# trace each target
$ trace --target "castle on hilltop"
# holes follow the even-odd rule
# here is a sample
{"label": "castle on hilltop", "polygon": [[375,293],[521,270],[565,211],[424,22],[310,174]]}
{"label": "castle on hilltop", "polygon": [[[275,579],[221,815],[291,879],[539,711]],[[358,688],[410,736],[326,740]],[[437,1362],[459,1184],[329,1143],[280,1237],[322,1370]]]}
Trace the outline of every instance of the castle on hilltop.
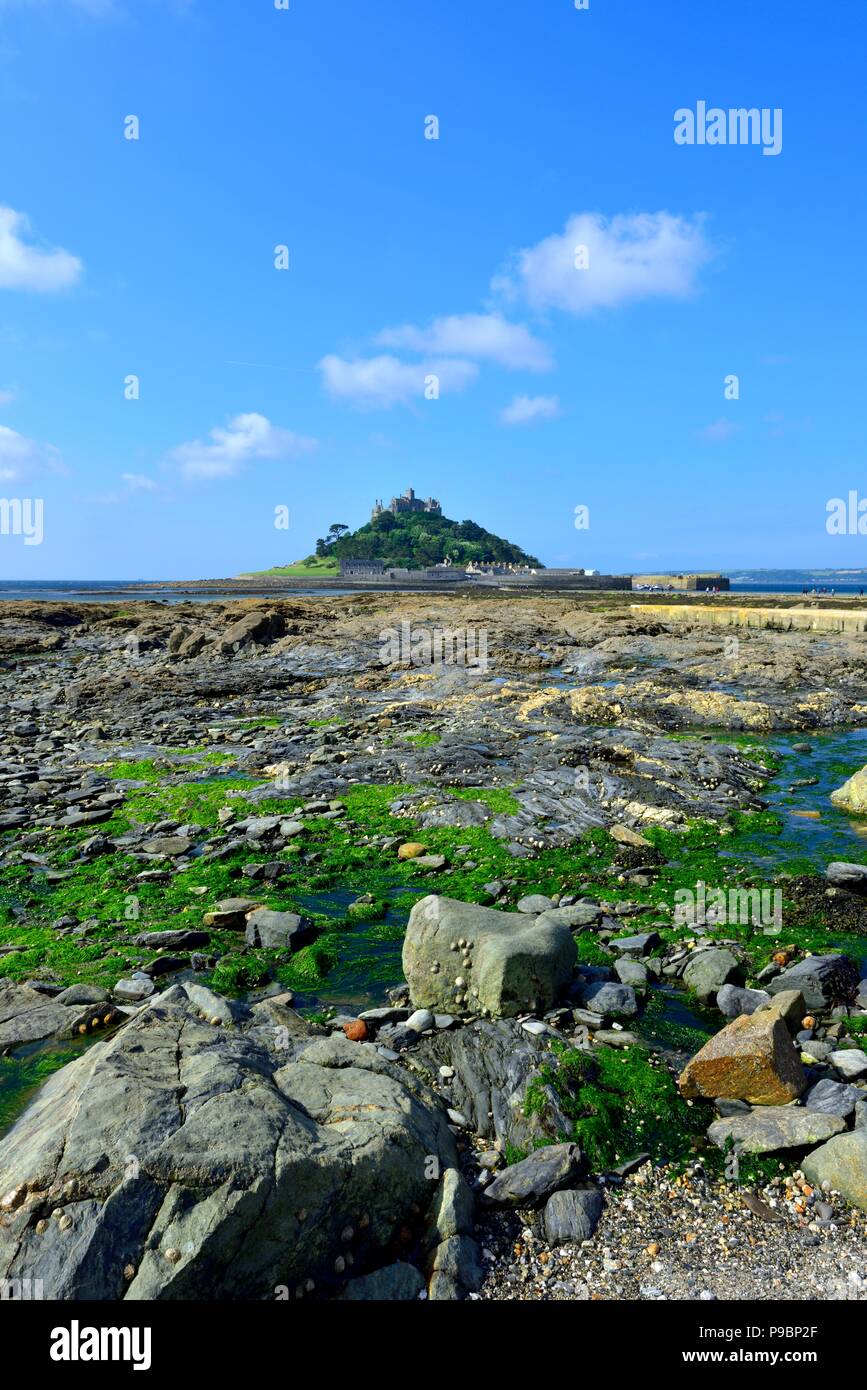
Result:
{"label": "castle on hilltop", "polygon": [[409,486],[400,497],[392,497],[388,507],[383,506],[382,501],[377,499],[371,514],[371,521],[375,520],[387,511],[395,515],[407,513],[428,513],[436,515],[443,515],[439,500],[432,498],[422,499],[416,497],[413,488]]}

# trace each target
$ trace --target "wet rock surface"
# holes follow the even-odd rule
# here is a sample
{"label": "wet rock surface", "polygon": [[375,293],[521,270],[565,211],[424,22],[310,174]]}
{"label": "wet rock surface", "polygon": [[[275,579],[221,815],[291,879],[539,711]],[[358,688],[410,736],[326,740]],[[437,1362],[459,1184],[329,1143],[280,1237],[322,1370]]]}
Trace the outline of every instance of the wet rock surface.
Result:
{"label": "wet rock surface", "polygon": [[[739,734],[829,730],[867,717],[867,679],[857,635],[743,628],[732,660],[729,635],[669,621],[655,610],[558,598],[399,596],[400,618],[421,627],[485,626],[491,663],[484,671],[383,662],[381,634],[396,622],[394,595],[198,604],[0,604],[0,699],[7,725],[0,747],[0,866],[11,874],[0,963],[16,977],[0,984],[0,1051],[107,1035],[49,1080],[0,1143],[0,1277],[41,1277],[64,1297],[437,1299],[630,1297],[779,1296],[796,1252],[811,1250],[829,1288],[847,1280],[849,1255],[866,1274],[861,1150],[867,1115],[867,1060],[845,1031],[852,1012],[867,1006],[858,963],[836,946],[836,933],[867,933],[867,868],[845,859],[786,881],[798,922],[828,924],[813,952],[768,936],[763,966],[711,911],[695,910],[676,941],[671,916],[642,897],[678,858],[657,829],[686,840],[695,822],[728,827],[732,813],[764,809],[768,766]],[[403,823],[402,835],[354,820],[352,851],[400,866],[402,889],[414,898],[404,958],[408,988],[324,1012],[302,972],[287,991],[279,974],[328,942],[319,902],[286,901],[280,883],[301,865],[313,880],[322,852],[312,827],[346,822],[348,797],[366,787],[391,788],[386,810]],[[639,1093],[619,1090],[613,1058],[668,1096],[681,1072],[697,1149],[792,1155],[810,1177],[724,1186],[694,1167],[687,1181],[634,1132],[628,1151],[609,1153],[601,1123],[589,1154],[573,1137],[597,1105],[619,1126]],[[72,877],[124,860],[127,892],[99,914],[58,912],[46,928],[37,908]],[[607,829],[615,851],[604,867],[617,891],[601,896],[567,865],[538,884],[518,871]],[[656,1036],[648,1020],[665,987],[688,1000],[713,1038]],[[371,920],[389,931],[387,887],[352,883],[340,928]],[[31,957],[33,924],[73,962],[104,963],[104,989]],[[474,867],[480,831],[503,852],[474,903],[448,890]],[[226,786],[215,817],[190,800],[139,811],[156,783],[172,792]],[[242,993],[262,967],[245,1002],[214,986],[215,968]],[[148,892],[158,885],[172,909],[153,916]],[[320,1023],[307,1023],[294,1009],[294,990]]]}

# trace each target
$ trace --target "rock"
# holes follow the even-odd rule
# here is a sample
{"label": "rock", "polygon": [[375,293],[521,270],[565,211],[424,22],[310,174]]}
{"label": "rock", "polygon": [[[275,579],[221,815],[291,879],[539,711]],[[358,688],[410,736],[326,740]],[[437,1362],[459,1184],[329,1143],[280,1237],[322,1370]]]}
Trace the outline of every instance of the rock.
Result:
{"label": "rock", "polygon": [[751,1015],[741,1015],[712,1037],[688,1063],[678,1082],[684,1097],[726,1098],[746,1100],[755,1105],[783,1105],[799,1096],[806,1087],[806,1079],[798,1052],[782,1019],[767,1012],[759,1011]]}
{"label": "rock", "polygon": [[539,894],[531,894],[520,898],[517,903],[517,910],[522,913],[538,915],[555,908],[555,904],[549,897]]}
{"label": "rock", "polygon": [[621,824],[616,824],[609,828],[610,837],[619,843],[636,848],[651,849],[651,843],[644,837],[629,827]]}
{"label": "rock", "polygon": [[564,925],[572,929],[590,925],[596,922],[601,915],[601,909],[599,905],[594,903],[578,903],[565,906],[551,908],[540,914],[537,920],[540,925],[550,923]]}
{"label": "rock", "polygon": [[456,1235],[441,1243],[435,1250],[432,1263],[428,1292],[431,1301],[460,1300],[481,1287],[484,1277],[478,1244],[473,1238],[467,1235]]}
{"label": "rock", "polygon": [[582,1005],[600,1016],[631,1017],[638,1013],[638,1005],[634,990],[630,985],[604,981],[588,983],[578,989],[578,1000]]}
{"label": "rock", "polygon": [[203,917],[203,925],[220,929],[239,929],[243,931],[246,927],[247,913],[255,908],[256,904],[249,899],[237,897],[223,900],[218,903],[215,909],[205,913]]}
{"label": "rock", "polygon": [[656,931],[626,937],[614,938],[608,943],[611,948],[622,954],[645,956],[650,954],[656,947],[660,945],[661,939]]}
{"label": "rock", "polygon": [[150,997],[154,992],[155,986],[152,980],[142,973],[137,973],[133,978],[121,978],[114,986],[112,992],[115,1000],[129,1003],[140,1002]]}
{"label": "rock", "polygon": [[803,1104],[807,1109],[820,1113],[839,1116],[844,1119],[854,1113],[856,1104],[864,1095],[857,1087],[825,1078],[814,1084],[803,1096]]}
{"label": "rock", "polygon": [[367,1040],[369,1035],[368,1028],[364,1021],[360,1019],[342,1023],[342,1032],[349,1041],[354,1042],[363,1042]]}
{"label": "rock", "polygon": [[407,842],[400,845],[397,852],[398,859],[405,860],[415,858],[424,853],[426,848],[423,844],[416,842]]}
{"label": "rock", "polygon": [[683,973],[683,981],[696,995],[702,1003],[712,1002],[720,988],[727,983],[742,983],[743,977],[742,969],[736,957],[726,948],[710,948],[705,950],[698,950],[690,956]]}
{"label": "rock", "polygon": [[446,864],[446,858],[442,855],[430,855],[427,854],[414,857],[412,861],[412,867],[421,869],[434,870],[442,869]]}
{"label": "rock", "polygon": [[188,853],[193,846],[192,842],[188,838],[177,836],[162,836],[145,841],[142,845],[143,852],[156,856],[176,858]]}
{"label": "rock", "polygon": [[571,1143],[563,1143],[538,1149],[521,1161],[504,1169],[483,1189],[482,1199],[485,1204],[513,1208],[539,1206],[556,1191],[567,1186],[580,1176],[585,1166],[578,1145]]}
{"label": "rock", "polygon": [[830,1189],[839,1192],[846,1200],[867,1211],[867,1128],[858,1128],[849,1133],[839,1135],[815,1150],[803,1160],[801,1167],[807,1180],[819,1189],[827,1183]]}
{"label": "rock", "polygon": [[370,1274],[349,1281],[341,1297],[348,1301],[414,1301],[425,1288],[425,1279],[415,1267],[405,1262],[396,1262]]}
{"label": "rock", "polygon": [[832,886],[842,888],[855,893],[867,894],[867,865],[840,861],[828,864],[825,873],[826,879]]}
{"label": "rock", "polygon": [[[183,989],[177,985],[150,1003],[113,1036],[51,1076],[9,1133],[0,1142],[0,1193],[28,1181],[40,1196],[25,1200],[0,1223],[0,1278],[40,1278],[59,1300],[272,1300],[278,1286],[291,1290],[311,1278],[319,1291],[340,1290],[334,1273],[347,1252],[346,1229],[363,1227],[363,1256],[372,1265],[389,1258],[402,1226],[427,1212],[432,1196],[428,1165],[434,1156],[444,1170],[457,1165],[455,1147],[439,1103],[420,1081],[383,1061],[372,1047],[354,1045],[339,1036],[290,1038],[288,1048],[271,1050],[254,1032],[212,1030],[194,1017]],[[37,1230],[32,1211],[46,1203],[59,1216]]]}
{"label": "rock", "polygon": [[858,1048],[844,1049],[831,1052],[828,1060],[838,1073],[848,1080],[855,1080],[863,1078],[867,1073],[867,1055]]}
{"label": "rock", "polygon": [[419,900],[412,909],[406,931],[403,950],[403,966],[414,1006],[460,1016],[484,1011],[493,1016],[513,1016],[521,1012],[543,1012],[552,1006],[571,978],[576,953],[575,944],[567,927],[542,923],[523,914],[503,912],[432,895]]}
{"label": "rock", "polygon": [[830,800],[838,808],[856,815],[867,815],[867,766],[854,773],[842,786],[830,792]]}
{"label": "rock", "polygon": [[296,951],[313,939],[315,932],[309,920],[295,913],[278,911],[265,908],[257,908],[249,914],[246,920],[245,938],[249,946],[286,951]]}
{"label": "rock", "polygon": [[549,1198],[544,1211],[543,1221],[546,1239],[549,1245],[571,1243],[578,1244],[592,1238],[601,1217],[603,1206],[601,1194],[596,1187],[554,1192]]}
{"label": "rock", "polygon": [[54,999],[55,1003],[63,1006],[78,1005],[96,1005],[110,1002],[111,997],[108,991],[101,987],[84,984],[77,984],[69,987],[57,994]]}
{"label": "rock", "polygon": [[168,949],[193,950],[207,946],[210,942],[210,936],[208,932],[191,930],[187,931],[178,929],[161,931],[140,933],[133,939],[135,945],[155,950]]}
{"label": "rock", "polygon": [[621,958],[614,963],[614,971],[621,983],[640,989],[646,987],[648,980],[647,968],[639,961],[626,958]]}
{"label": "rock", "polygon": [[839,1003],[849,1003],[857,993],[859,985],[859,971],[853,962],[844,954],[830,954],[819,956],[809,956],[786,969],[768,984],[769,991],[773,996],[784,990],[799,990],[803,995],[806,1007],[810,1010],[821,1010],[830,1008]]}
{"label": "rock", "polygon": [[231,1025],[235,1022],[231,1006],[227,1000],[206,987],[195,983],[186,982],[182,987],[193,1009],[207,1022],[214,1026]]}
{"label": "rock", "polygon": [[768,1012],[783,1019],[790,1032],[794,1033],[800,1028],[802,1018],[806,1015],[807,1009],[803,994],[799,989],[784,989],[770,996],[769,1002],[759,1006],[758,1012]]}
{"label": "rock", "polygon": [[751,1014],[763,1005],[770,1002],[771,996],[765,991],[744,988],[730,984],[725,984],[717,991],[716,1006],[726,1017],[733,1018],[745,1014]]}
{"label": "rock", "polygon": [[474,1226],[474,1199],[472,1191],[458,1169],[449,1167],[442,1175],[432,1204],[426,1240],[429,1249],[455,1236],[472,1234]]}
{"label": "rock", "polygon": [[434,1027],[434,1017],[431,1011],[424,1009],[416,1009],[405,1021],[406,1027],[420,1034]]}
{"label": "rock", "polygon": [[708,1137],[722,1149],[730,1138],[737,1149],[751,1153],[763,1153],[792,1148],[804,1148],[827,1139],[845,1128],[845,1123],[839,1116],[791,1106],[765,1106],[754,1110],[748,1115],[721,1118],[709,1126]]}

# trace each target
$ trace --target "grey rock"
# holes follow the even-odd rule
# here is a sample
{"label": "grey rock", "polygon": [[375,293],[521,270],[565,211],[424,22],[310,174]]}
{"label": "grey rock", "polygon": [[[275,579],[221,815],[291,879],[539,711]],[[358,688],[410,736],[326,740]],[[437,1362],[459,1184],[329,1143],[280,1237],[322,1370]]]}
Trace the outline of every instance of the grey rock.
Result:
{"label": "grey rock", "polygon": [[132,978],[122,978],[114,985],[112,993],[115,1000],[128,1003],[140,1002],[148,998],[154,993],[155,987],[153,981],[142,973],[138,973]]}
{"label": "grey rock", "polygon": [[370,1301],[387,1302],[414,1301],[425,1288],[425,1279],[415,1267],[405,1262],[396,1262],[372,1273],[349,1281],[342,1296],[346,1301]]}
{"label": "grey rock", "polygon": [[460,1300],[481,1287],[484,1277],[478,1244],[473,1238],[467,1235],[456,1235],[442,1242],[434,1252],[428,1289],[430,1301]]}
{"label": "grey rock", "polygon": [[[552,1005],[571,978],[577,948],[567,927],[543,923],[524,914],[504,912],[430,895],[414,905],[409,918],[403,946],[403,966],[414,1006],[460,1016],[485,1011],[495,1017],[543,1011]],[[459,940],[469,943],[465,950],[457,947]]]}
{"label": "grey rock", "polygon": [[98,986],[83,984],[76,984],[67,988],[55,996],[55,1003],[65,1006],[74,1005],[96,1005],[110,1002],[111,997],[108,991]]}
{"label": "grey rock", "polygon": [[345,1228],[364,1220],[364,1254],[372,1265],[388,1255],[397,1225],[413,1221],[412,1207],[426,1211],[432,1196],[427,1170],[432,1155],[444,1169],[456,1167],[455,1147],[439,1103],[423,1083],[382,1061],[373,1047],[337,1037],[290,1038],[289,1049],[273,1049],[248,1031],[213,1029],[195,1019],[182,987],[176,986],[149,1003],[112,1037],[53,1075],[0,1144],[0,1191],[5,1194],[31,1178],[62,1217],[37,1234],[31,1199],[23,1200],[0,1224],[0,1278],[39,1277],[59,1300],[273,1299],[276,1286],[295,1287],[310,1277],[321,1290],[334,1285],[336,1262],[346,1249]]}
{"label": "grey rock", "polygon": [[622,954],[646,956],[660,944],[661,939],[657,932],[652,931],[627,937],[614,938],[609,943],[611,948]]}
{"label": "grey rock", "polygon": [[554,901],[543,894],[530,894],[519,899],[516,906],[518,911],[527,914],[538,915],[556,907]]}
{"label": "grey rock", "polygon": [[604,981],[590,983],[579,990],[580,1003],[591,1011],[600,1015],[619,1017],[631,1017],[637,1014],[638,1006],[634,990],[631,986]]}
{"label": "grey rock", "polygon": [[858,969],[848,957],[842,954],[828,954],[821,956],[809,956],[784,970],[768,984],[769,992],[773,995],[790,990],[799,990],[802,994],[807,1008],[812,1011],[829,1008],[838,1003],[847,1003],[856,996],[860,983]]}
{"label": "grey rock", "polygon": [[744,1014],[751,1014],[764,1005],[770,1002],[771,997],[766,991],[743,988],[732,984],[723,984],[718,990],[716,998],[716,1007],[727,1017],[732,1018]]}
{"label": "grey rock", "polygon": [[851,1132],[836,1136],[807,1156],[801,1166],[806,1178],[818,1188],[828,1183],[831,1190],[839,1192],[845,1199],[863,1210],[867,1210],[867,1128],[857,1128]]}
{"label": "grey rock", "polygon": [[828,1059],[837,1072],[848,1080],[855,1080],[863,1078],[867,1073],[867,1055],[857,1048],[832,1051]]}
{"label": "grey rock", "polygon": [[641,962],[627,958],[622,958],[615,961],[614,969],[619,981],[634,988],[643,988],[647,985],[648,977],[646,968]]}
{"label": "grey rock", "polygon": [[249,914],[246,921],[245,938],[249,946],[267,949],[295,951],[313,939],[315,932],[309,920],[295,913],[278,911],[265,908],[258,908]]}
{"label": "grey rock", "polygon": [[424,1009],[416,1009],[405,1021],[407,1028],[413,1030],[416,1034],[420,1034],[434,1027],[434,1016],[430,1010]]}
{"label": "grey rock", "polygon": [[867,865],[853,863],[842,861],[837,861],[829,864],[826,869],[825,876],[828,882],[833,886],[846,889],[852,892],[867,894]]}
{"label": "grey rock", "polygon": [[804,1095],[802,1099],[804,1105],[807,1109],[821,1113],[839,1116],[844,1119],[853,1114],[856,1104],[864,1094],[854,1086],[826,1078],[814,1084]]}
{"label": "grey rock", "polygon": [[482,1199],[486,1204],[511,1208],[540,1206],[554,1192],[569,1185],[579,1176],[585,1166],[578,1146],[570,1142],[540,1148],[523,1160],[506,1168],[483,1190]]}
{"label": "grey rock", "polygon": [[545,1205],[543,1221],[546,1238],[550,1245],[570,1243],[578,1244],[592,1238],[601,1217],[603,1206],[601,1194],[596,1187],[554,1192]]}
{"label": "grey rock", "polygon": [[730,1138],[736,1147],[750,1153],[765,1153],[791,1148],[804,1148],[818,1143],[845,1129],[844,1121],[836,1115],[823,1113],[792,1106],[763,1106],[755,1108],[749,1115],[722,1118],[709,1125],[708,1137],[722,1149]]}
{"label": "grey rock", "polygon": [[741,983],[743,978],[742,968],[734,955],[728,949],[715,947],[705,950],[697,950],[688,960],[683,972],[684,983],[693,991],[702,1003],[712,1002],[721,987],[728,983]]}

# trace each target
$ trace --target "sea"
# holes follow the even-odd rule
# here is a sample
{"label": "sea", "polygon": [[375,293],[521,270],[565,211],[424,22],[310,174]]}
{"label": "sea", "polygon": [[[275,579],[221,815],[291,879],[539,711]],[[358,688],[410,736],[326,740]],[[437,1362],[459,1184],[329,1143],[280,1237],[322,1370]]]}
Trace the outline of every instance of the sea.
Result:
{"label": "sea", "polygon": [[[15,600],[30,600],[92,602],[122,602],[126,600],[151,600],[170,604],[196,602],[208,602],[258,596],[248,588],[233,588],[230,584],[224,589],[206,591],[193,589],[186,591],[173,588],[160,588],[156,581],[153,588],[142,590],[136,586],[147,581],[73,580],[69,581],[3,580],[0,584],[0,601]],[[762,582],[732,582],[729,591],[734,593],[769,594],[790,593],[811,596],[853,595],[864,594],[867,583],[841,583],[818,586],[811,581],[802,583]],[[324,593],[331,597],[348,595],[358,591],[350,588],[332,588],[325,590],[314,588],[293,588],[286,596],[319,596]],[[375,586],[365,586],[365,592],[378,591]]]}

